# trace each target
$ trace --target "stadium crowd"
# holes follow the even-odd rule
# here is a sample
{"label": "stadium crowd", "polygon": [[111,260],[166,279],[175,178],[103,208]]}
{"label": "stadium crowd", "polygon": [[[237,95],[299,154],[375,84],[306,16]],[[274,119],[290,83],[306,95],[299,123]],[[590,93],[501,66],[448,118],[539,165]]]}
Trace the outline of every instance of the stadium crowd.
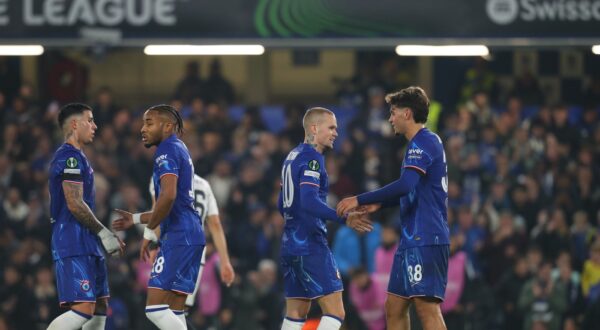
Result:
{"label": "stadium crowd", "polygon": [[[447,292],[442,308],[449,329],[597,329],[600,322],[600,85],[595,81],[583,94],[580,104],[540,104],[539,88],[522,86],[502,98],[495,97],[493,74],[481,80],[467,74],[457,106],[446,106],[429,125],[445,140],[449,178],[448,189],[449,225],[452,239]],[[196,172],[210,182],[218,203],[237,279],[232,288],[223,287],[218,278],[218,257],[209,242],[207,246],[207,262],[198,300],[189,317],[198,329],[279,329],[284,305],[278,252],[284,222],[276,207],[283,156],[304,139],[301,119],[307,104],[295,104],[284,107],[285,125],[275,131],[258,107],[246,107],[235,119],[229,112],[235,106],[235,92],[216,66],[205,81],[191,67],[169,101],[184,115],[186,132],[183,137],[191,153]],[[39,100],[31,86],[25,83],[15,93],[0,90],[0,293],[0,329],[44,329],[59,313],[50,248],[47,171],[54,150],[64,141],[55,121],[60,104],[52,100]],[[394,136],[387,120],[389,112],[384,100],[385,93],[404,87],[378,74],[367,77],[359,73],[338,93],[339,103],[331,107],[337,114],[352,113],[339,129],[343,135],[325,158],[330,182],[329,203],[333,206],[342,198],[372,189],[398,178],[405,141]],[[94,142],[84,150],[95,171],[97,216],[107,225],[115,218],[114,208],[135,212],[150,208],[148,186],[152,172],[152,150],[144,148],[140,140],[141,116],[147,105],[124,105],[113,98],[110,87],[104,87],[89,101],[99,128]],[[397,241],[398,216],[394,210],[373,215],[378,224],[370,234],[359,235],[348,228],[330,223],[330,242],[345,283],[346,329],[384,329],[385,290]],[[144,316],[145,289],[151,265],[139,261],[140,228],[133,228],[121,234],[128,247],[125,257],[108,259],[111,298],[107,329],[147,329],[150,325]]]}

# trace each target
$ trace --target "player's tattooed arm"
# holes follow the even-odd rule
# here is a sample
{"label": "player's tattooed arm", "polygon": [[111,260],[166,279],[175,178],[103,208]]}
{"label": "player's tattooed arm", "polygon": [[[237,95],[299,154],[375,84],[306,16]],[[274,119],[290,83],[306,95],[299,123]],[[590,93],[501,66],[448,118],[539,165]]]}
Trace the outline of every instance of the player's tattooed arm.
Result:
{"label": "player's tattooed arm", "polygon": [[62,185],[68,209],[79,222],[96,234],[98,234],[101,230],[105,228],[99,220],[95,216],[87,204],[83,201],[83,186],[82,184],[67,182],[63,182]]}

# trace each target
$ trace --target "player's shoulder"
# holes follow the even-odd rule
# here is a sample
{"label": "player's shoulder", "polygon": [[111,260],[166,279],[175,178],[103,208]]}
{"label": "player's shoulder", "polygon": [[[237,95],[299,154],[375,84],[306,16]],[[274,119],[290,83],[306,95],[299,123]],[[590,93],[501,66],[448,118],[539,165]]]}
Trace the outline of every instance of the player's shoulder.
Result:
{"label": "player's shoulder", "polygon": [[203,187],[210,186],[209,182],[208,181],[197,174],[194,174],[194,186],[197,187]]}
{"label": "player's shoulder", "polygon": [[323,155],[315,150],[316,149],[312,148],[307,148],[300,154],[295,162],[299,167],[305,165],[311,170],[315,171],[319,171],[324,168],[323,159]]}
{"label": "player's shoulder", "polygon": [[424,128],[416,135],[411,144],[411,148],[414,148],[426,151],[427,152],[434,152],[439,151],[443,148],[441,139],[436,133],[432,132],[426,128]]}
{"label": "player's shoulder", "polygon": [[322,162],[323,158],[323,155],[316,150],[315,148],[309,146],[305,146],[300,152],[298,158],[304,160],[312,160],[314,159],[320,161],[318,162]]}
{"label": "player's shoulder", "polygon": [[54,163],[66,163],[74,167],[78,165],[82,162],[83,158],[83,154],[77,149],[65,143],[56,150],[54,154]]}

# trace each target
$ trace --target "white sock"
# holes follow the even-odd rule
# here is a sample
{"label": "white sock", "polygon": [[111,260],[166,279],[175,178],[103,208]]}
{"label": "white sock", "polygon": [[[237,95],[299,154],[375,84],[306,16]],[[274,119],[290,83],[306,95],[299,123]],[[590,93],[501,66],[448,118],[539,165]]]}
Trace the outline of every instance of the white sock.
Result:
{"label": "white sock", "polygon": [[182,324],[179,318],[170,310],[168,305],[164,304],[165,305],[156,305],[146,306],[145,310],[147,318],[161,330],[185,330],[186,326]]}
{"label": "white sock", "polygon": [[53,320],[47,329],[50,330],[74,330],[81,329],[82,326],[92,318],[92,316],[87,314],[72,310],[69,310],[59,316]]}
{"label": "white sock", "polygon": [[94,316],[88,321],[83,325],[82,330],[104,330],[107,316],[103,314],[94,314]]}
{"label": "white sock", "polygon": [[282,324],[281,330],[301,330],[305,322],[305,319],[295,319],[287,317],[285,317]]}
{"label": "white sock", "polygon": [[340,319],[332,315],[323,315],[321,319],[318,327],[317,330],[337,330],[341,327],[342,323],[343,320]]}
{"label": "white sock", "polygon": [[172,311],[179,319],[184,325],[186,330],[187,330],[187,325],[185,313],[183,310],[172,310]]}

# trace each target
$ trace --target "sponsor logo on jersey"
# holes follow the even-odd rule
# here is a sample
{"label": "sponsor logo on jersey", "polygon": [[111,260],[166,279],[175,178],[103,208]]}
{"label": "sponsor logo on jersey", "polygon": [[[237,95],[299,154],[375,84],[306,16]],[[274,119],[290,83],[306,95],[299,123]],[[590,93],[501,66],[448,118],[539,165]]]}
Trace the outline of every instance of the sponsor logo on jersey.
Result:
{"label": "sponsor logo on jersey", "polygon": [[165,154],[158,156],[155,160],[155,161],[158,165],[162,160],[166,160],[167,159],[167,155]]}
{"label": "sponsor logo on jersey", "polygon": [[413,149],[409,149],[408,154],[411,155],[415,154],[417,155],[421,155],[423,152],[423,150],[414,148]]}
{"label": "sponsor logo on jersey", "polygon": [[422,158],[423,150],[418,148],[412,148],[408,150],[408,159],[417,159],[417,160]]}

